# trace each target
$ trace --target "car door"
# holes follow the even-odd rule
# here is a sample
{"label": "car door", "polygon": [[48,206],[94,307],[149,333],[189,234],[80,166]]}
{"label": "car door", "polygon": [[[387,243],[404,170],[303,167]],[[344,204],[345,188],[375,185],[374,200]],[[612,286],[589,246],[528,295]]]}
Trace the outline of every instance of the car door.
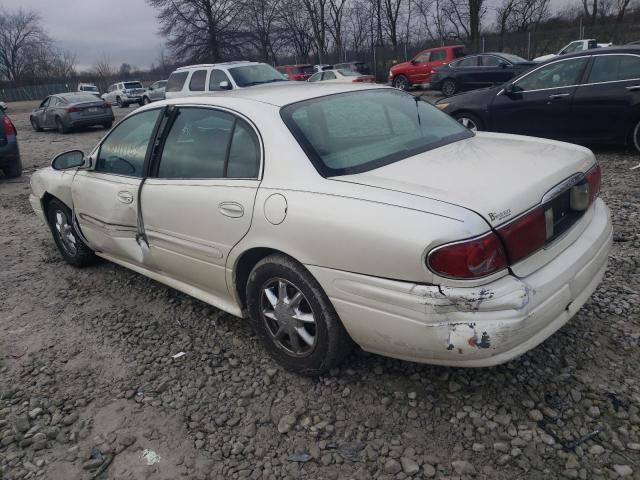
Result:
{"label": "car door", "polygon": [[52,97],[47,97],[41,103],[38,108],[34,113],[34,117],[35,117],[40,127],[47,127],[46,123],[46,111],[48,107]]}
{"label": "car door", "polygon": [[48,107],[44,113],[45,120],[43,126],[48,127],[56,127],[56,117],[61,115],[65,112],[60,112],[61,107],[62,103],[58,96],[51,96]]}
{"label": "car door", "polygon": [[606,142],[625,143],[632,121],[637,111],[632,108],[640,103],[640,56],[636,54],[622,54],[618,53],[594,55],[591,61],[590,69],[585,83],[579,86],[575,94],[572,106],[572,115],[576,124],[576,139],[600,142]]}
{"label": "car door", "polygon": [[72,185],[72,196],[75,213],[81,230],[92,248],[114,258],[138,265],[144,264],[141,248],[136,240],[138,209],[138,190],[145,172],[145,161],[149,154],[149,145],[161,113],[165,109],[158,108],[133,114],[118,124],[99,145],[90,156],[93,165],[92,169],[78,171],[74,177]]}
{"label": "car door", "polygon": [[479,56],[475,55],[471,55],[455,62],[453,65],[453,69],[455,76],[457,88],[460,90],[472,89],[477,88],[478,78],[478,62]]}
{"label": "car door", "polygon": [[253,206],[259,183],[261,149],[258,135],[249,123],[232,112],[210,107],[189,107],[178,107],[175,119],[166,134],[161,154],[154,161],[152,178],[147,179],[141,191],[141,204],[144,229],[153,263],[157,269],[170,277],[215,295],[228,296],[225,274],[227,257],[231,249],[248,231],[252,220]]}
{"label": "car door", "polygon": [[522,75],[508,85],[495,96],[490,106],[490,130],[504,132],[558,139],[570,139],[574,133],[571,114],[571,101],[590,57],[585,57],[562,59],[544,65]]}
{"label": "car door", "polygon": [[407,70],[408,77],[411,84],[418,84],[424,82],[427,77],[427,73],[429,66],[430,52],[421,52],[410,62],[410,66]]}
{"label": "car door", "polygon": [[335,72],[329,70],[322,73],[322,81],[336,81],[337,78]]}
{"label": "car door", "polygon": [[513,75],[512,70],[509,69],[510,63],[494,55],[479,55],[479,64],[476,84],[479,88],[502,84],[509,80]]}
{"label": "car door", "polygon": [[446,64],[447,55],[447,51],[444,49],[438,50],[432,50],[430,53],[429,60],[419,72],[420,75],[417,83],[426,83],[431,75],[431,71],[440,66]]}

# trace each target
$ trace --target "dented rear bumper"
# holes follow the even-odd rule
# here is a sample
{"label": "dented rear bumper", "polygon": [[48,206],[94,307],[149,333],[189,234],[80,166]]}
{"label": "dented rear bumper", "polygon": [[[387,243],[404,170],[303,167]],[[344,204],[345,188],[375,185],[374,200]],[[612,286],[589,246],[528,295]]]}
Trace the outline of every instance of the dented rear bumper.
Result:
{"label": "dented rear bumper", "polygon": [[596,200],[592,219],[580,236],[551,262],[524,278],[509,275],[483,286],[471,288],[423,285],[384,279],[312,266],[307,266],[325,290],[351,337],[365,350],[384,355],[412,361],[455,366],[478,367],[500,364],[522,354],[538,345],[568,321],[589,298],[603,277],[612,239],[612,229],[608,209],[602,200]]}

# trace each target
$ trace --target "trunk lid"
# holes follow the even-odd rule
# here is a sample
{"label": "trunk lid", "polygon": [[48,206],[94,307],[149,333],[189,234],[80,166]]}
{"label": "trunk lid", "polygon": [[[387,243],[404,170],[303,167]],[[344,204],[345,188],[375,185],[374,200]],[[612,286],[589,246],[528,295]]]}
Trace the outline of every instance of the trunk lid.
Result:
{"label": "trunk lid", "polygon": [[542,139],[512,135],[480,132],[475,137],[447,145],[364,173],[334,177],[333,180],[367,185],[388,190],[394,190],[461,206],[480,214],[493,228],[509,221],[540,203],[544,195],[555,186],[578,172],[587,172],[595,163],[595,158],[588,149],[570,144]]}

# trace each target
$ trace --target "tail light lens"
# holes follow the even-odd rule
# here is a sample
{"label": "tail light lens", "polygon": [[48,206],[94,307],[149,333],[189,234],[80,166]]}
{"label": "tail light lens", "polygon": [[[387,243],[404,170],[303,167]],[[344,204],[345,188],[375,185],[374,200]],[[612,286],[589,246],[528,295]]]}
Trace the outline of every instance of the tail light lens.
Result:
{"label": "tail light lens", "polygon": [[2,116],[2,126],[4,134],[8,136],[9,135],[13,135],[17,134],[17,131],[15,127],[7,115]]}
{"label": "tail light lens", "polygon": [[[513,264],[535,251],[544,246],[547,240],[547,230],[545,207],[540,207],[535,209],[503,227],[497,230],[505,245],[510,263]],[[551,226],[551,231],[553,230],[553,226]]]}
{"label": "tail light lens", "polygon": [[428,267],[437,274],[447,277],[466,279],[472,279],[487,276],[507,267],[507,259],[500,240],[494,233],[490,232],[482,237],[466,241],[439,247],[431,251],[427,259]]}
{"label": "tail light lens", "polygon": [[595,200],[600,193],[602,173],[601,172],[601,168],[599,164],[597,164],[586,173],[585,177],[589,187],[589,205],[591,205]]}
{"label": "tail light lens", "polygon": [[74,106],[68,106],[70,107],[65,107],[65,111],[71,113],[75,112],[79,112],[82,110],[78,107]]}

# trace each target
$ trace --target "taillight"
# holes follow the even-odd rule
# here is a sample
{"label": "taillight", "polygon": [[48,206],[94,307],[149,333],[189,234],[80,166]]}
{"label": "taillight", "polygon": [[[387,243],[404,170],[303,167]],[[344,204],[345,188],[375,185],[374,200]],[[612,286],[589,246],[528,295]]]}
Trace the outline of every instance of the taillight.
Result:
{"label": "taillight", "polygon": [[601,182],[602,173],[601,175],[601,168],[599,164],[597,164],[585,174],[585,178],[588,184],[589,188],[589,206],[595,201],[600,192]]}
{"label": "taillight", "polygon": [[[547,240],[547,233],[548,231],[546,217],[548,216],[544,207],[538,207],[530,212],[502,227],[497,230],[505,245],[511,265],[544,246]],[[553,230],[553,224],[551,224],[551,233]]]}
{"label": "taillight", "polygon": [[507,267],[507,259],[500,240],[494,233],[490,232],[482,237],[457,243],[441,246],[431,251],[427,258],[427,263],[430,269],[441,276],[465,279],[472,279],[487,276]]}
{"label": "taillight", "polygon": [[4,134],[8,136],[8,135],[12,135],[17,134],[17,131],[8,116],[4,115],[2,118],[2,123]]}
{"label": "taillight", "polygon": [[79,107],[75,106],[68,106],[70,107],[65,107],[65,111],[71,113],[76,112],[80,112],[81,110]]}

